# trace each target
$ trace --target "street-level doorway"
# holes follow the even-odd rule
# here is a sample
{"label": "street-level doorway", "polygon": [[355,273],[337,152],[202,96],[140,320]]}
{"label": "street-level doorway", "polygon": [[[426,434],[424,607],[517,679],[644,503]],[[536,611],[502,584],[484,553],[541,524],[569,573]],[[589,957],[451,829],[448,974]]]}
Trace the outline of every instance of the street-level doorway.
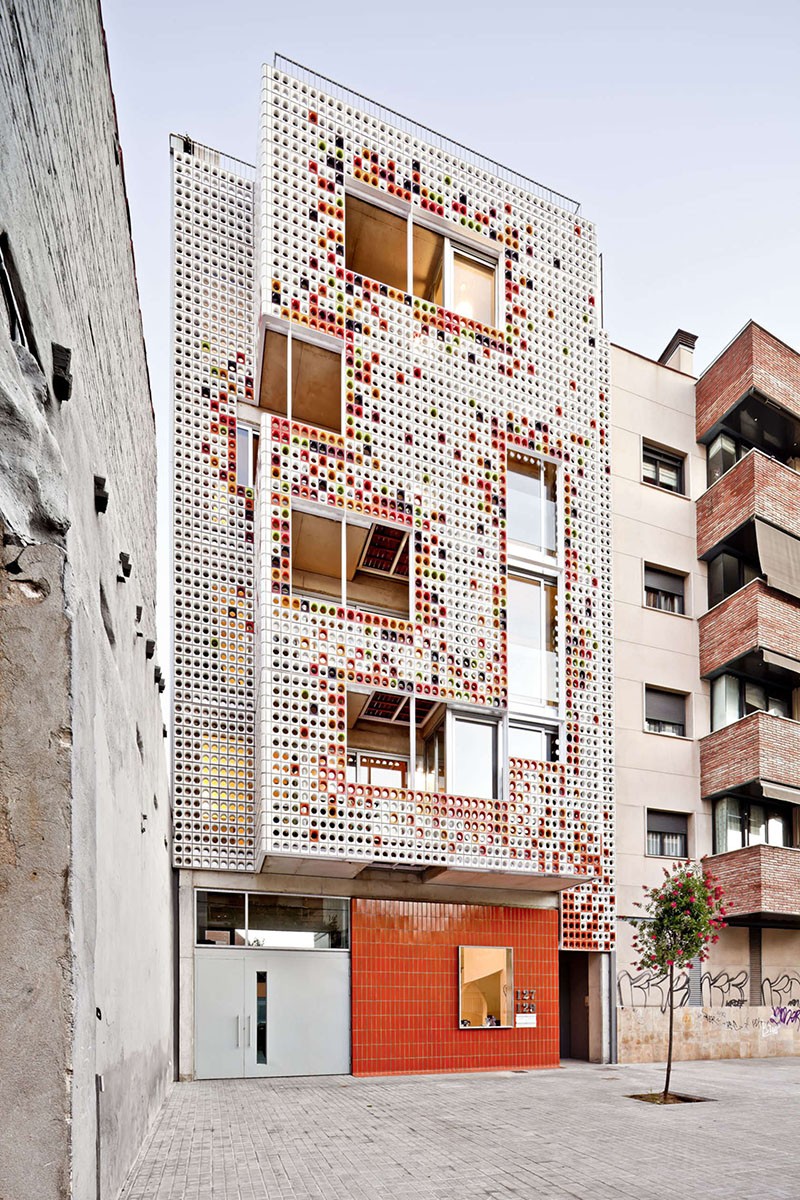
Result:
{"label": "street-level doorway", "polygon": [[349,902],[341,899],[200,890],[196,892],[196,928],[194,966],[194,1075],[201,1079],[350,1073],[350,1000]]}
{"label": "street-level doorway", "polygon": [[198,1079],[350,1073],[350,954],[342,951],[262,950],[197,950],[195,961],[195,1074]]}
{"label": "street-level doorway", "polygon": [[589,1061],[589,1046],[589,957],[586,951],[563,951],[559,951],[559,1002],[560,1024],[560,1057]]}

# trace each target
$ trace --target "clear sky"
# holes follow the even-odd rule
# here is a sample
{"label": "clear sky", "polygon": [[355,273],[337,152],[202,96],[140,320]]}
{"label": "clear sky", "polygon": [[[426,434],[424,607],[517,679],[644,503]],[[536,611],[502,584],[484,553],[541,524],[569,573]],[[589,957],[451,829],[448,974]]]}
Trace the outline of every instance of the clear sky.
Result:
{"label": "clear sky", "polygon": [[675,0],[660,4],[631,0],[443,4],[432,0],[321,3],[317,0],[104,0],[103,9],[123,151],[158,431],[161,471],[161,661],[167,668],[169,483],[169,132],[181,132],[246,161],[255,161],[261,66],[276,50],[583,203],[583,216],[597,224],[604,258],[605,322],[611,340],[656,358],[678,326],[699,334],[695,365],[705,367],[750,317],[800,348],[800,7],[796,0]]}

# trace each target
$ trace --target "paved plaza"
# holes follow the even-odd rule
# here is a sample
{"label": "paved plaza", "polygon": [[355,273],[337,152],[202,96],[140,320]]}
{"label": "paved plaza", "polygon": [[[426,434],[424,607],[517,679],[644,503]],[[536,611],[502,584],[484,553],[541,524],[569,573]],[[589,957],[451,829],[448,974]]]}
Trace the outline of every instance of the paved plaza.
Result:
{"label": "paved plaza", "polygon": [[122,1192],[123,1200],[444,1200],[505,1200],[540,1197],[546,1200],[664,1200],[692,1195],[708,1200],[796,1200],[800,1195],[800,1153],[796,1129],[800,1107],[800,1058],[677,1063],[673,1076],[674,1090],[714,1101],[662,1108],[627,1099],[627,1094],[658,1089],[663,1077],[660,1067],[569,1064],[555,1071],[366,1079],[344,1077],[204,1082],[175,1085]]}

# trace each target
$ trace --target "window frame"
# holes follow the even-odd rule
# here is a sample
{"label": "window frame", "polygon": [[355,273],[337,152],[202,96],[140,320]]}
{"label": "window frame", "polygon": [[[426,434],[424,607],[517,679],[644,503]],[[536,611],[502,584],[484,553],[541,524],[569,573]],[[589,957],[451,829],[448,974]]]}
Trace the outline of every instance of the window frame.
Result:
{"label": "window frame", "polygon": [[[562,473],[557,462],[545,456],[527,455],[511,451],[506,455],[505,503],[505,547],[509,567],[518,565],[524,569],[541,567],[545,570],[559,569],[562,561],[561,523],[558,518],[562,508]],[[513,462],[524,464],[537,464],[541,467],[540,484],[540,527],[542,544],[539,548],[533,544],[515,539],[509,535],[509,518],[510,476],[514,473]],[[555,545],[551,552],[545,545],[546,515],[546,499],[545,474],[548,467],[554,469]],[[526,473],[519,469],[518,474]]]}
{"label": "window frame", "polygon": [[[647,807],[645,811],[645,857],[668,858],[674,860],[683,861],[689,859],[689,824],[691,814]],[[672,823],[683,823],[683,829],[679,831],[666,829],[650,830],[651,817],[656,818],[661,816],[669,818]],[[663,837],[678,836],[683,838],[684,853],[667,853],[663,848]],[[660,849],[656,851],[650,849],[649,839],[652,835],[660,838]]]}
{"label": "window frame", "polygon": [[[674,451],[669,450],[643,439],[641,454],[641,483],[675,495],[687,496],[686,487],[686,466],[687,456]],[[677,467],[679,473],[678,486],[674,488],[667,484],[659,481],[660,467]],[[648,457],[653,458],[656,478],[652,480],[644,478],[645,463]]]}
{"label": "window frame", "polygon": [[[792,707],[791,694],[793,690],[789,687],[777,689],[770,683],[728,671],[723,671],[711,680],[710,695],[710,731],[714,732],[723,729],[756,712],[761,712],[784,719],[791,719]],[[736,705],[737,716],[720,724],[716,724],[715,719],[716,695],[724,681],[733,681],[737,688]],[[752,706],[748,712],[747,687],[758,687],[764,692],[765,707]],[[771,700],[786,706],[787,712],[772,712],[769,706]],[[727,713],[727,698],[723,701]],[[778,694],[781,692],[789,693],[789,696]]]}
{"label": "window frame", "polygon": [[[753,447],[751,444],[722,428],[707,446],[706,455],[706,483],[708,489],[737,465]],[[733,443],[733,463],[712,478],[712,456],[715,448],[724,438]],[[720,444],[720,450],[725,449]]]}
{"label": "window frame", "polygon": [[[258,397],[253,407],[263,414],[276,417],[339,437],[343,436],[346,417],[346,373],[344,348],[342,340],[326,333],[303,326],[298,328],[296,323],[279,318],[266,318],[260,338],[260,355],[257,365]],[[295,411],[294,380],[294,344],[331,354],[339,360],[339,404],[338,427],[322,424],[297,415]],[[285,355],[283,387],[285,396],[285,405],[284,409],[271,407],[262,401],[268,357],[270,334],[285,341]]]}
{"label": "window frame", "polygon": [[[712,854],[734,853],[758,845],[776,845],[793,849],[795,841],[791,805],[783,805],[764,797],[757,798],[745,797],[730,793],[715,798],[712,807]],[[750,817],[751,809],[755,804],[764,810],[766,828],[768,828],[770,816],[777,816],[783,821],[788,841],[782,843],[750,841]],[[719,848],[717,817],[718,808],[721,804],[735,802],[739,808],[738,818],[742,842],[741,846],[730,848]]]}
{"label": "window frame", "polygon": [[[661,736],[691,740],[690,736],[687,731],[689,726],[687,702],[689,698],[689,694],[675,690],[645,683],[643,696],[644,732]],[[670,695],[680,697],[683,701],[683,711],[684,719],[681,726],[682,732],[673,732],[669,729],[665,728],[658,729],[649,727],[653,724],[678,726],[678,722],[669,722],[664,719],[648,717],[647,708],[648,691],[662,695]]]}
{"label": "window frame", "polygon": [[[707,607],[709,611],[725,601],[751,583],[758,579],[764,580],[764,576],[760,569],[760,564],[753,566],[752,562],[742,555],[730,549],[723,549],[707,561]],[[731,591],[721,595],[717,599],[712,599],[712,565],[725,557],[736,561],[737,586]],[[746,578],[748,571],[753,572],[750,578]]]}
{"label": "window frame", "polygon": [[[414,530],[397,522],[382,518],[362,517],[358,514],[313,501],[308,501],[292,496],[290,500],[290,522],[291,538],[289,559],[291,580],[290,587],[292,595],[312,603],[320,603],[339,608],[351,608],[408,623],[413,622],[415,609]],[[370,532],[361,550],[360,559],[365,552],[373,535],[373,527],[385,526],[407,535],[397,552],[393,569],[399,562],[404,549],[408,550],[408,576],[356,566],[356,570],[377,579],[391,580],[407,587],[407,607],[404,613],[376,604],[372,605],[348,595],[347,564],[347,527],[369,528]],[[295,587],[293,578],[295,569],[293,522],[295,514],[328,521],[339,526],[339,592],[336,596]]]}
{"label": "window frame", "polygon": [[[349,954],[351,948],[352,910],[351,897],[321,894],[289,893],[278,893],[271,891],[256,891],[238,888],[205,886],[193,888],[193,909],[194,921],[193,946],[195,950],[210,950],[214,952],[235,951],[256,951],[260,949],[270,952],[276,952],[282,948],[257,947],[249,944],[249,902],[251,896],[283,898],[290,895],[291,899],[340,901],[346,903],[347,926],[347,947],[308,947],[315,953]],[[238,896],[243,896],[245,921],[244,928],[244,941],[242,945],[204,942],[198,941],[199,918],[198,907],[200,892]]]}
{"label": "window frame", "polygon": [[[237,457],[236,464],[236,486],[250,490],[254,490],[256,486],[257,474],[257,464],[260,439],[260,428],[252,425],[237,417],[236,426]],[[247,477],[246,482],[240,474],[244,460],[248,465]],[[240,438],[247,443],[245,456],[240,453]]]}
{"label": "window frame", "polygon": [[[438,220],[407,202],[399,202],[370,186],[353,179],[348,179],[345,185],[345,209],[348,196],[393,216],[404,218],[407,224],[406,283],[405,294],[433,308],[441,308],[464,320],[471,320],[481,328],[498,329],[503,315],[501,283],[501,252],[490,243],[474,242],[444,219]],[[462,316],[452,307],[454,279],[454,254],[458,254],[479,264],[491,268],[494,276],[493,301],[493,322],[489,324]],[[417,295],[414,290],[414,264],[413,231],[415,227],[426,230],[443,238],[442,287],[442,305]],[[347,255],[347,224],[345,216],[345,263]],[[377,279],[373,282],[393,287],[385,281]],[[353,272],[351,267],[345,268],[353,273],[363,275],[363,272]]]}
{"label": "window frame", "polygon": [[[672,615],[687,616],[686,589],[688,575],[678,571],[662,567],[643,561],[643,606],[651,611],[658,611]],[[681,593],[672,593],[656,587],[648,587],[648,572],[653,572],[661,575],[668,576],[680,581],[682,585]],[[659,604],[649,604],[648,599],[648,591],[659,595],[679,597],[680,609],[665,607]]]}
{"label": "window frame", "polygon": [[560,722],[549,722],[510,712],[507,717],[507,757],[509,761],[513,756],[510,749],[511,729],[518,729],[532,730],[543,733],[548,742],[548,754],[546,758],[532,759],[528,761],[555,762],[561,762],[563,729]]}
{"label": "window frame", "polygon": [[[448,795],[459,795],[493,801],[503,800],[507,770],[504,753],[505,741],[501,714],[493,714],[455,706],[448,706],[445,715],[445,776]],[[484,725],[491,728],[494,736],[493,763],[493,790],[496,795],[489,797],[481,797],[474,793],[462,790],[458,791],[454,787],[456,723]]]}
{"label": "window frame", "polygon": [[508,591],[512,581],[537,586],[541,592],[540,615],[540,651],[542,658],[541,690],[546,693],[547,674],[546,669],[547,618],[546,587],[554,587],[556,596],[556,616],[552,632],[555,649],[555,701],[549,704],[544,694],[538,699],[512,691],[509,679],[508,694],[509,713],[516,717],[561,718],[563,689],[561,675],[561,657],[560,653],[561,639],[560,573],[556,570],[532,569],[509,565],[507,574],[506,629],[507,662],[510,661],[512,642],[509,614]]}

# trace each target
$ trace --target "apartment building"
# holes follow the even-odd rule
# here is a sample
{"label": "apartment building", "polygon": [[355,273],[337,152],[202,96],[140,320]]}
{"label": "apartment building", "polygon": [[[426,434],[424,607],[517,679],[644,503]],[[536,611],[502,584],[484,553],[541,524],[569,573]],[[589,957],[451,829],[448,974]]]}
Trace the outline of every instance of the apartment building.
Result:
{"label": "apartment building", "polygon": [[729,922],[706,963],[680,975],[678,1056],[697,1057],[797,1054],[800,1023],[800,765],[800,522],[800,355],[751,321],[697,380],[693,371],[694,337],[679,329],[657,362],[616,346],[612,347],[614,480],[613,493],[618,904],[617,979],[620,1060],[663,1059],[666,1045],[666,983],[635,966],[628,922],[642,888],[660,882],[663,867],[685,857],[704,859],[723,887]]}
{"label": "apartment building", "polygon": [[612,648],[608,349],[600,323],[595,233],[576,203],[288,61],[264,70],[258,168],[252,168],[184,136],[171,138],[174,198],[174,860],[180,879],[180,1068],[183,1078],[337,1073],[379,1074],[554,1066],[561,1052],[600,1060],[612,1054],[614,899]]}

